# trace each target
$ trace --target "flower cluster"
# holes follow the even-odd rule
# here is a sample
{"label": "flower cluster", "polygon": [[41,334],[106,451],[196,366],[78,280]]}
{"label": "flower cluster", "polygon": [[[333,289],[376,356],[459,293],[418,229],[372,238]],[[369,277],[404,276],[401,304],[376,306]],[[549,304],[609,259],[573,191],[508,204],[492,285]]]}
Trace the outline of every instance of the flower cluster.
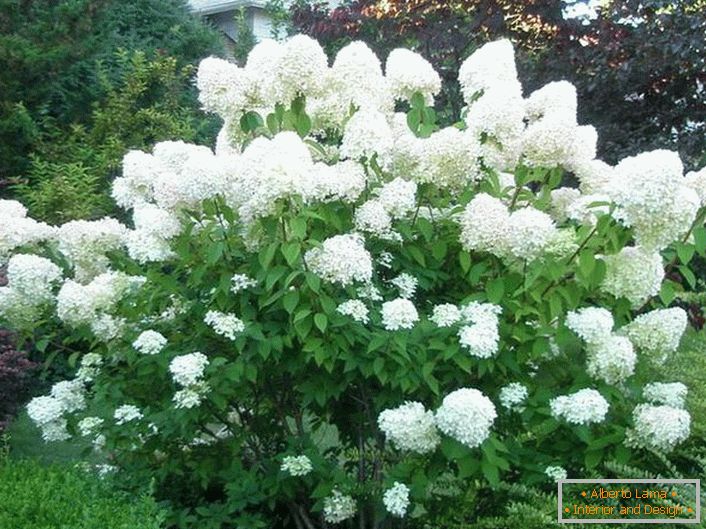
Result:
{"label": "flower cluster", "polygon": [[647,404],[639,404],[633,412],[633,428],[626,433],[626,443],[630,446],[644,447],[664,452],[671,452],[674,447],[688,438],[690,432],[691,418],[687,411],[667,405],[656,406]]}
{"label": "flower cluster", "polygon": [[441,405],[435,414],[435,420],[439,430],[460,442],[472,448],[479,446],[490,434],[490,429],[497,415],[495,407],[491,401],[477,389],[471,388],[462,388],[451,393],[444,398]]}
{"label": "flower cluster", "polygon": [[391,301],[383,303],[381,311],[382,313],[382,324],[384,328],[390,331],[394,331],[402,329],[409,329],[413,328],[415,323],[419,320],[419,315],[413,303],[407,299],[401,297]]}
{"label": "flower cluster", "polygon": [[53,291],[54,287],[62,278],[62,273],[58,266],[45,258],[29,254],[15,254],[10,258],[7,268],[7,277],[8,285],[0,288],[0,315],[18,329],[32,329],[36,320],[44,313],[46,308],[54,302],[55,298]]}
{"label": "flower cluster", "polygon": [[139,335],[132,344],[135,349],[142,354],[153,355],[157,354],[163,350],[167,343],[167,339],[163,335],[156,331],[152,330],[146,330]]}
{"label": "flower cluster", "polygon": [[354,234],[338,235],[325,240],[320,247],[309,250],[305,256],[305,260],[313,272],[325,280],[345,286],[354,282],[369,282],[372,277],[372,258],[365,248],[363,239],[359,236]]}
{"label": "flower cluster", "polygon": [[203,380],[205,370],[209,363],[208,358],[202,353],[197,352],[175,357],[169,364],[169,370],[175,383],[183,387],[174,394],[174,401],[177,408],[192,408],[198,406],[209,389]]}
{"label": "flower cluster", "polygon": [[587,372],[593,377],[604,381],[610,384],[616,384],[624,381],[634,373],[637,359],[632,342],[626,337],[613,333],[614,320],[612,314],[606,309],[595,307],[586,307],[567,314],[566,322],[567,326],[587,342]]}
{"label": "flower cluster", "polygon": [[578,391],[572,394],[556,397],[550,401],[550,406],[553,417],[562,418],[572,424],[582,425],[586,424],[599,423],[604,421],[608,411],[609,405],[605,398],[596,390],[587,388]]}
{"label": "flower cluster", "polygon": [[310,459],[304,455],[298,456],[284,456],[280,469],[290,475],[295,477],[304,476],[308,474],[314,469]]}
{"label": "flower cluster", "polygon": [[684,408],[687,395],[689,389],[681,382],[669,383],[653,382],[645,385],[642,394],[644,399],[653,404],[663,404],[675,408]]}
{"label": "flower cluster", "polygon": [[500,402],[503,407],[511,411],[520,411],[524,410],[524,404],[528,396],[528,388],[522,384],[517,382],[513,382],[501,388],[499,395]]}
{"label": "flower cluster", "polygon": [[325,521],[329,523],[339,523],[352,517],[356,514],[357,508],[356,502],[351,496],[342,494],[339,490],[334,490],[330,496],[324,499],[324,504],[323,511]]}
{"label": "flower cluster", "polygon": [[621,330],[643,354],[647,356],[653,363],[662,364],[666,361],[669,355],[677,350],[682,336],[686,328],[688,321],[686,312],[678,307],[666,309],[658,309],[640,315],[628,325],[624,326]]}
{"label": "flower cluster", "polygon": [[393,486],[386,490],[383,496],[383,503],[387,511],[394,516],[401,518],[405,516],[410,503],[409,497],[410,489],[405,485],[399,482],[394,482]]}
{"label": "flower cluster", "polygon": [[245,325],[238,317],[233,314],[216,311],[211,310],[207,312],[204,318],[204,322],[208,325],[211,326],[216,334],[223,336],[231,341],[235,340],[237,336],[245,330]]}
{"label": "flower cluster", "polygon": [[398,449],[424,454],[435,450],[440,441],[434,421],[434,415],[431,411],[427,411],[420,402],[406,402],[397,408],[385,410],[378,416],[378,424],[380,428]]}

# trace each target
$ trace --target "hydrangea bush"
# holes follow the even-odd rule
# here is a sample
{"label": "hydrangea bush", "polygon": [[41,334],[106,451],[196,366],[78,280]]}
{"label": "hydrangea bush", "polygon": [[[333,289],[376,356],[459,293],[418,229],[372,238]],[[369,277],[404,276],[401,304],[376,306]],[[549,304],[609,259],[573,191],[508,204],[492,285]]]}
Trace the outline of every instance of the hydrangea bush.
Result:
{"label": "hydrangea bush", "polygon": [[0,314],[12,327],[42,341],[46,349],[88,347],[75,376],[30,403],[29,412],[47,441],[86,437],[132,475],[155,479],[158,493],[180,505],[172,521],[184,525],[198,517],[202,527],[319,527],[354,521],[360,527],[391,526],[412,518],[430,522],[479,488],[496,486],[501,479],[549,484],[563,476],[586,476],[606,458],[649,467],[652,451],[668,453],[689,437],[690,417],[683,404],[687,388],[677,380],[655,381],[644,388],[635,382],[637,372],[669,361],[688,322],[684,310],[670,306],[680,285],[665,277],[665,267],[692,282],[689,259],[705,250],[706,171],[684,175],[677,153],[657,150],[629,158],[612,167],[595,158],[596,131],[576,121],[576,92],[568,82],[553,82],[525,97],[517,77],[512,46],[507,40],[486,44],[467,59],[458,76],[467,105],[455,125],[439,127],[432,106],[441,78],[424,58],[408,50],[394,50],[383,65],[364,43],[354,42],[340,51],[331,65],[317,42],[297,35],[284,42],[264,41],[255,47],[243,68],[214,57],[201,62],[197,82],[203,108],[224,118],[216,149],[179,142],[159,142],[151,152],[129,152],[112,196],[132,216],[129,227],[113,219],[69,222],[57,228],[31,220],[18,202],[0,202],[0,255],[8,264],[9,285],[0,289]]}

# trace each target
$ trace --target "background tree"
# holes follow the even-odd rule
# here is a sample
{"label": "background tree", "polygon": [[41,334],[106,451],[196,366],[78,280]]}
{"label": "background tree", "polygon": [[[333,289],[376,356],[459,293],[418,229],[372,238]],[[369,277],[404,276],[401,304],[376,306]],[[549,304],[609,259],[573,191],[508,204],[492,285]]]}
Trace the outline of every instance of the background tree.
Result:
{"label": "background tree", "polygon": [[[51,141],[56,142],[75,124],[84,126],[92,121],[95,105],[111,97],[111,90],[122,83],[135,64],[115,52],[120,48],[144,53],[147,58],[174,57],[177,70],[210,54],[222,54],[222,44],[218,33],[189,12],[185,0],[139,0],[132,2],[109,0],[34,0],[28,1],[0,0],[0,126],[0,190],[17,181],[33,165],[31,153],[44,157],[40,151]],[[180,102],[196,109],[197,105],[189,83],[184,83],[178,90]],[[144,89],[135,103],[149,108],[153,91]],[[122,124],[123,135],[133,134],[125,131],[128,124]],[[133,142],[127,141],[126,146],[140,146]]]}

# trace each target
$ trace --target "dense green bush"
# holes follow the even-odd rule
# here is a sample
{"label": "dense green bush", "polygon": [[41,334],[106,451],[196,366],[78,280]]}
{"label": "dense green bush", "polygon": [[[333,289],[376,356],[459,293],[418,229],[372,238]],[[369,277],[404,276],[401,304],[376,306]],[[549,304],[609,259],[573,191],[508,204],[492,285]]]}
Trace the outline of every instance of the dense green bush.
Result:
{"label": "dense green bush", "polygon": [[157,529],[162,527],[163,516],[153,499],[146,495],[134,497],[116,491],[109,478],[99,478],[97,474],[87,469],[58,466],[43,466],[31,460],[16,461],[0,455],[0,529]]}
{"label": "dense green bush", "polygon": [[44,128],[48,123],[63,129],[74,123],[86,123],[92,120],[93,103],[105,97],[105,84],[99,81],[101,76],[107,75],[113,84],[123,76],[125,63],[115,56],[115,50],[121,48],[144,52],[149,55],[169,55],[177,58],[179,68],[212,53],[221,53],[222,45],[219,35],[188,11],[185,0],[141,0],[126,2],[111,0],[74,0],[18,2],[14,0],[0,0],[0,84],[2,88],[0,100],[0,180],[12,179],[29,169],[31,162],[29,156],[44,139]]}
{"label": "dense green bush", "polygon": [[29,161],[29,169],[14,190],[28,206],[33,215],[50,222],[63,222],[78,218],[94,218],[113,211],[113,207],[107,196],[110,182],[119,172],[120,161],[128,148],[144,148],[156,141],[177,138],[193,141],[205,141],[215,135],[216,120],[206,118],[198,109],[191,81],[193,70],[190,66],[179,67],[176,58],[164,56],[151,60],[142,52],[119,51],[115,55],[121,76],[114,81],[106,70],[99,77],[104,96],[94,104],[90,119],[84,124],[76,124],[66,129],[53,120],[44,121],[42,137]]}

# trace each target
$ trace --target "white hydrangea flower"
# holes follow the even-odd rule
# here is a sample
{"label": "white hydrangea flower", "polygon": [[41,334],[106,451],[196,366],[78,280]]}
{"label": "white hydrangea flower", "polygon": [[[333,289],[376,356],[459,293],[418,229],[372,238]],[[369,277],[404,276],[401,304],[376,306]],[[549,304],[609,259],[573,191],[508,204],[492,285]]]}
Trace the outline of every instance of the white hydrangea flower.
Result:
{"label": "white hydrangea flower", "polygon": [[131,405],[122,405],[116,409],[114,413],[114,418],[116,422],[116,425],[123,425],[129,422],[141,420],[143,417],[141,410],[137,406]]}
{"label": "white hydrangea flower", "polygon": [[500,171],[512,171],[518,162],[521,152],[522,133],[525,127],[524,122],[524,101],[521,95],[521,88],[518,82],[511,83],[495,84],[469,106],[465,121],[468,127],[468,133],[481,142],[481,152],[484,164]]}
{"label": "white hydrangea flower", "polygon": [[522,412],[525,408],[525,402],[528,396],[528,388],[519,382],[513,382],[501,388],[499,395],[499,400],[502,406],[508,410]]}
{"label": "white hydrangea flower", "polygon": [[216,57],[209,57],[202,60],[199,65],[195,82],[199,92],[199,101],[205,111],[215,113],[223,117],[234,116],[245,109],[248,103],[247,91],[249,85],[252,81],[245,71],[233,63]]}
{"label": "white hydrangea flower", "polygon": [[170,363],[169,370],[172,375],[173,380],[178,384],[182,386],[191,386],[201,381],[205,370],[209,363],[208,358],[202,353],[196,352],[175,357]]}
{"label": "white hydrangea flower", "polygon": [[59,402],[63,408],[64,412],[69,413],[84,409],[86,405],[85,396],[85,388],[83,384],[80,380],[72,380],[70,381],[62,381],[55,384],[51,387],[51,396]]}
{"label": "white hydrangea flower", "polygon": [[409,299],[413,297],[416,291],[418,284],[418,280],[411,275],[405,272],[390,280],[390,284],[394,286],[399,290],[399,294],[401,298]]}
{"label": "white hydrangea flower", "polygon": [[303,455],[298,456],[288,456],[284,457],[281,465],[280,470],[287,473],[291,476],[297,477],[300,476],[304,476],[308,474],[313,470],[313,466],[309,457]]}
{"label": "white hydrangea flower", "polygon": [[78,430],[81,436],[86,437],[96,434],[99,429],[103,426],[104,422],[102,418],[91,416],[82,419],[77,425]]}
{"label": "white hydrangea flower", "polygon": [[53,292],[54,287],[62,278],[61,270],[49,260],[38,256],[27,254],[16,254],[10,258],[7,268],[7,274],[8,286],[0,287],[0,316],[12,324],[16,329],[32,329],[53,302],[55,298]]}
{"label": "white hydrangea flower", "polygon": [[700,206],[700,199],[696,192],[688,186],[683,174],[683,167],[678,153],[664,150],[656,150],[623,159],[615,168],[615,178],[610,189],[611,195],[617,207],[613,215],[626,226],[632,227],[637,244],[649,250],[661,250],[674,241],[684,236],[694,220]]}
{"label": "white hydrangea flower", "polygon": [[629,339],[623,336],[612,335],[603,342],[598,344],[589,346],[588,351],[587,371],[590,376],[604,381],[609,384],[616,384],[624,381],[634,373],[637,357],[634,351],[633,346]]}
{"label": "white hydrangea flower", "polygon": [[462,346],[468,349],[471,355],[480,358],[489,358],[493,356],[498,352],[499,342],[499,315],[502,309],[498,306],[493,304],[482,304],[473,302],[461,308],[462,319],[469,324],[461,327],[458,333],[459,337],[459,341]]}
{"label": "white hydrangea flower", "polygon": [[624,297],[629,300],[635,309],[659,292],[664,276],[664,269],[661,255],[657,252],[652,252],[640,247],[625,247],[617,254],[602,257],[606,265],[606,273],[601,286],[603,290],[617,297]]}
{"label": "white hydrangea flower", "polygon": [[381,62],[372,50],[363,41],[353,41],[342,48],[337,54],[331,68],[331,90],[337,92],[338,96],[342,103],[344,114],[349,110],[351,104],[359,108],[373,108],[387,113],[393,107],[393,102],[383,75]]}
{"label": "white hydrangea flower", "polygon": [[274,92],[271,97],[270,103],[282,102],[286,104],[301,94],[310,97],[320,95],[324,87],[328,69],[328,59],[323,49],[317,41],[306,35],[300,34],[290,38],[284,43],[281,54],[274,70]]}
{"label": "white hydrangea flower", "polygon": [[233,314],[211,310],[207,312],[204,318],[204,322],[211,327],[212,327],[216,334],[223,336],[232,341],[236,339],[238,335],[245,330],[245,326],[242,320]]}
{"label": "white hydrangea flower", "polygon": [[146,330],[139,335],[132,344],[133,348],[142,354],[151,355],[157,354],[163,350],[167,343],[167,339],[159,332],[152,330]]}
{"label": "white hydrangea flower", "polygon": [[402,218],[415,210],[417,205],[416,200],[417,184],[400,178],[396,178],[374,191],[377,196],[377,199],[389,215],[394,219]]}
{"label": "white hydrangea flower", "polygon": [[324,518],[327,523],[337,524],[351,518],[356,515],[357,509],[356,502],[351,496],[342,494],[339,490],[333,490],[331,496],[324,499],[324,506],[323,510]]}
{"label": "white hydrangea flower", "polygon": [[[706,166],[700,170],[687,173],[684,178],[684,184],[696,192],[699,198],[701,206],[706,206]],[[2,216],[1,212],[0,216]]]}
{"label": "white hydrangea flower", "polygon": [[434,452],[440,441],[436,428],[433,412],[425,410],[424,406],[418,402],[406,402],[396,408],[384,410],[378,417],[378,425],[388,439],[394,444],[397,449],[422,454]]}
{"label": "white hydrangea flower", "polygon": [[361,287],[357,289],[357,293],[358,297],[362,299],[366,299],[370,301],[382,301],[382,296],[378,288],[371,282],[367,282],[366,284]]}
{"label": "white hydrangea flower", "polygon": [[498,84],[513,83],[518,83],[514,51],[511,41],[506,39],[502,39],[485,44],[473,52],[462,64],[459,70],[458,78],[461,85],[464,99],[467,104],[471,104],[478,93],[490,89]]}
{"label": "white hydrangea flower", "polygon": [[649,383],[644,386],[642,394],[644,399],[653,404],[662,404],[676,408],[684,408],[688,390],[684,384],[679,382],[669,383],[653,382],[655,383]]}
{"label": "white hydrangea flower", "polygon": [[477,389],[471,388],[462,388],[447,395],[443,400],[441,405],[435,414],[436,425],[443,433],[472,448],[481,445],[490,434],[490,430],[497,415],[495,407],[491,401]]}
{"label": "white hydrangea flower", "polygon": [[53,227],[26,217],[26,211],[14,205],[14,201],[3,201],[4,205],[0,211],[0,265],[5,264],[10,254],[18,248],[26,246],[30,246],[54,238],[56,230]]}
{"label": "white hydrangea flower", "polygon": [[383,503],[387,511],[394,516],[401,518],[405,516],[410,503],[409,495],[410,491],[409,487],[401,483],[396,481],[392,486],[383,493]]}
{"label": "white hydrangea flower", "polygon": [[367,324],[369,321],[369,311],[366,305],[361,300],[353,299],[342,303],[337,308],[337,312],[345,316],[349,316],[354,320],[360,323]]}
{"label": "white hydrangea flower", "polygon": [[480,251],[489,252],[495,255],[501,255],[505,253],[507,244],[509,220],[510,214],[506,206],[498,199],[484,193],[479,193],[473,198],[459,218],[461,229],[460,240],[464,248],[469,251]]}
{"label": "white hydrangea flower", "polygon": [[675,307],[666,309],[657,309],[638,316],[629,324],[621,328],[620,332],[628,337],[641,353],[645,354],[653,363],[663,364],[669,356],[677,350],[682,336],[686,329],[688,322],[687,314],[682,308]]}
{"label": "white hydrangea flower", "polygon": [[27,208],[19,202],[14,200],[0,199],[0,218],[8,219],[13,218],[23,218],[27,216]]}
{"label": "white hydrangea flower", "polygon": [[433,309],[432,315],[429,319],[439,327],[449,327],[460,321],[462,317],[460,309],[455,305],[446,303],[448,304],[444,304],[436,305]]}
{"label": "white hydrangea flower", "polygon": [[236,294],[242,291],[256,286],[258,282],[244,274],[234,274],[231,279],[231,292]]}
{"label": "white hydrangea flower", "polygon": [[551,399],[550,404],[551,411],[553,416],[558,419],[563,419],[572,424],[582,425],[603,422],[608,411],[609,405],[605,398],[597,391],[589,388],[585,388],[569,395],[560,396]]}
{"label": "white hydrangea flower", "polygon": [[[406,132],[395,134],[394,172],[419,183],[431,183],[440,188],[455,191],[480,180],[483,175],[479,159],[482,154],[482,147],[475,134],[465,132],[451,126],[432,133],[428,138],[418,138]],[[406,123],[402,126],[407,127]]]}
{"label": "white hydrangea flower", "polygon": [[76,379],[84,383],[92,382],[98,374],[103,362],[102,357],[96,353],[86,353],[81,359],[79,368],[76,374]]}
{"label": "white hydrangea flower", "polygon": [[557,482],[560,480],[566,479],[568,475],[566,471],[563,467],[559,466],[547,466],[544,472],[551,480]]}
{"label": "white hydrangea flower", "polygon": [[525,104],[527,118],[530,122],[534,122],[548,116],[566,120],[569,123],[576,123],[577,105],[577,94],[575,86],[567,81],[557,81],[548,83],[535,91],[526,99]]}
{"label": "white hydrangea flower", "polygon": [[207,384],[200,382],[196,382],[175,392],[173,399],[176,408],[178,409],[182,408],[189,409],[199,406],[203,399],[210,389]]}
{"label": "white hydrangea flower", "polygon": [[581,197],[581,192],[577,189],[569,187],[563,187],[552,190],[550,194],[551,198],[551,208],[550,212],[554,221],[561,223],[565,221],[569,218],[569,209],[573,203]]}
{"label": "white hydrangea flower", "polygon": [[305,260],[312,272],[325,280],[346,286],[356,281],[363,282],[369,282],[372,277],[372,257],[365,248],[362,237],[355,234],[344,234],[331,237],[325,240],[320,247],[309,250],[305,255]]}
{"label": "white hydrangea flower", "polygon": [[370,109],[361,109],[354,114],[345,126],[340,152],[342,157],[356,161],[363,159],[372,159],[376,154],[378,163],[383,168],[388,167],[390,162],[394,143],[391,129],[384,114],[376,110]]}
{"label": "white hydrangea flower", "polygon": [[548,214],[531,207],[527,207],[514,211],[510,216],[508,222],[506,243],[508,252],[511,256],[521,259],[530,261],[539,257],[543,254],[558,235],[554,222]]}
{"label": "white hydrangea flower", "polygon": [[64,404],[59,400],[52,396],[41,396],[33,399],[27,404],[27,411],[30,418],[40,427],[49,423],[61,420],[65,411]]}
{"label": "white hydrangea flower", "polygon": [[374,235],[379,238],[386,240],[393,240],[400,237],[392,228],[392,218],[386,210],[382,203],[378,199],[373,199],[365,202],[356,209],[354,217],[354,223],[356,230]]}
{"label": "white hydrangea flower", "polygon": [[566,325],[588,344],[594,345],[602,343],[610,338],[614,324],[614,320],[612,314],[607,309],[598,307],[586,307],[568,313],[566,319]]}
{"label": "white hydrangea flower", "polygon": [[654,406],[646,404],[639,404],[633,412],[633,418],[634,428],[628,431],[626,435],[626,445],[631,446],[642,447],[666,453],[670,452],[679,444],[689,437],[690,433],[691,418],[689,413],[685,410],[665,405],[659,406]]}
{"label": "white hydrangea flower", "polygon": [[600,160],[594,159],[595,160],[582,161],[574,163],[572,169],[574,173],[580,182],[580,189],[582,193],[591,194],[606,194],[612,198],[612,194],[610,190],[614,182],[615,171],[613,167]]}
{"label": "white hydrangea flower", "polygon": [[419,54],[404,48],[397,48],[390,53],[387,59],[385,67],[386,78],[392,95],[398,99],[410,100],[415,92],[421,93],[425,98],[427,104],[433,103],[434,97],[441,89],[441,78],[430,63]]}
{"label": "white hydrangea flower", "polygon": [[77,220],[68,222],[59,227],[56,234],[59,250],[68,260],[74,269],[75,279],[81,282],[87,282],[108,269],[108,259],[105,254],[122,248],[125,242],[127,228],[115,219],[107,217],[96,221]]}
{"label": "white hydrangea flower", "polygon": [[596,154],[597,133],[592,126],[578,126],[574,123],[568,122],[565,117],[552,114],[528,126],[522,136],[522,151],[524,159],[524,163],[530,167],[540,167],[544,168],[563,167],[570,168],[594,159]]}
{"label": "white hydrangea flower", "polygon": [[130,276],[120,272],[110,272],[98,275],[90,283],[83,285],[68,279],[62,286],[57,296],[57,315],[65,323],[72,326],[89,325],[98,320],[100,316],[113,310],[116,304],[127,294],[142,285],[146,279],[136,276]]}
{"label": "white hydrangea flower", "polygon": [[382,313],[382,324],[385,329],[390,331],[394,331],[402,329],[411,329],[419,319],[418,313],[413,303],[407,299],[401,298],[383,303],[381,311]]}

